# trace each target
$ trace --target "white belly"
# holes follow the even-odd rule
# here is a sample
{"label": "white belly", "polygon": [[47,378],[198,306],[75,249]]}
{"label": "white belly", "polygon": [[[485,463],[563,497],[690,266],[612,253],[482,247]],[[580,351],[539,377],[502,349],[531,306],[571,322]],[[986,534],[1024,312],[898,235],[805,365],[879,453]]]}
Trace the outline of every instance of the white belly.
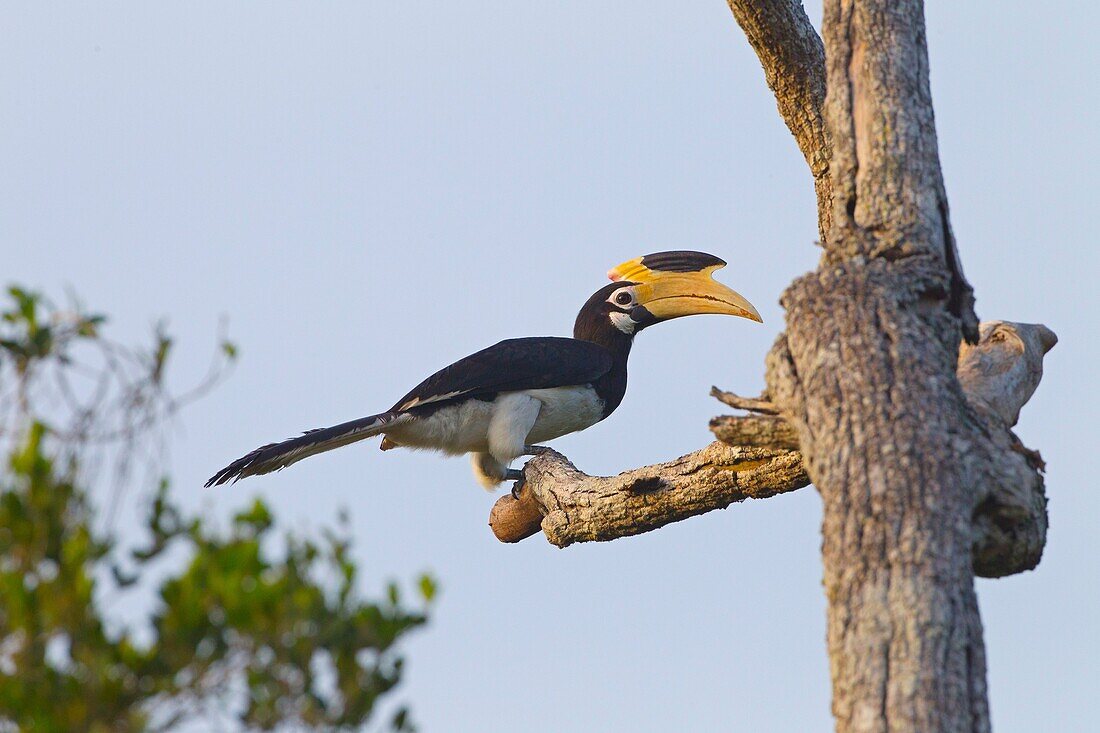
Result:
{"label": "white belly", "polygon": [[417,419],[387,432],[387,436],[401,446],[424,449],[432,449],[455,455],[488,450],[488,432],[496,402],[468,400],[458,404],[442,408],[426,417]]}
{"label": "white belly", "polygon": [[595,390],[588,386],[574,386],[536,390],[526,390],[526,394],[541,402],[543,406],[527,438],[528,444],[539,443],[590,427],[602,419],[603,403],[596,394]]}
{"label": "white belly", "polygon": [[533,423],[520,419],[511,419],[502,412],[521,408],[522,402],[514,398],[515,393],[503,393],[492,402],[471,400],[443,408],[426,417],[396,427],[386,434],[397,444],[414,448],[433,449],[456,455],[471,452],[487,452],[491,450],[490,439],[491,426],[495,423],[499,434],[501,424],[518,433],[506,441],[498,434],[494,443],[506,442],[521,446],[549,440],[589,427],[601,419],[603,404],[590,386],[573,386],[523,391],[519,393],[537,400],[541,404]]}

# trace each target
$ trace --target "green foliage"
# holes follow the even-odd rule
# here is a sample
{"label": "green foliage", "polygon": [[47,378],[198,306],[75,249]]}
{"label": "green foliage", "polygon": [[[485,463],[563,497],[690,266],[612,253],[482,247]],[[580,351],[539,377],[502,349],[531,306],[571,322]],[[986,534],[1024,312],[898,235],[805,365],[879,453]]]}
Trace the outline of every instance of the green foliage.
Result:
{"label": "green foliage", "polygon": [[4,325],[3,335],[0,339],[0,349],[15,362],[17,371],[24,374],[31,364],[53,357],[65,362],[68,358],[67,347],[75,338],[95,338],[98,334],[98,326],[106,320],[100,315],[77,315],[64,319],[48,318],[47,304],[40,294],[12,285],[7,291],[12,301],[11,306],[0,313],[0,320]]}
{"label": "green foliage", "polygon": [[[418,578],[419,609],[403,606],[397,586],[391,584],[382,600],[366,600],[357,594],[358,570],[351,554],[346,522],[314,539],[279,534],[271,511],[260,499],[235,515],[221,531],[200,517],[185,517],[170,499],[165,479],[147,501],[146,543],[123,553],[114,534],[94,531],[96,516],[80,477],[84,447],[74,451],[69,432],[47,428],[31,401],[15,400],[4,423],[19,428],[8,440],[9,460],[0,481],[0,731],[6,724],[30,731],[167,731],[185,720],[211,714],[235,716],[243,727],[266,730],[290,725],[297,730],[359,729],[367,723],[377,702],[399,682],[403,663],[395,648],[406,633],[426,623],[425,610],[437,592],[430,576]],[[42,316],[42,298],[12,287],[13,308],[1,314],[0,376],[14,377],[23,396],[31,373],[51,360],[56,364],[75,339],[97,339],[102,318],[74,317],[65,327]],[[98,600],[149,587],[157,577],[157,602],[146,629],[114,631]],[[160,380],[172,341],[158,330],[145,378]],[[390,730],[413,730],[406,710],[401,708],[389,723]]]}

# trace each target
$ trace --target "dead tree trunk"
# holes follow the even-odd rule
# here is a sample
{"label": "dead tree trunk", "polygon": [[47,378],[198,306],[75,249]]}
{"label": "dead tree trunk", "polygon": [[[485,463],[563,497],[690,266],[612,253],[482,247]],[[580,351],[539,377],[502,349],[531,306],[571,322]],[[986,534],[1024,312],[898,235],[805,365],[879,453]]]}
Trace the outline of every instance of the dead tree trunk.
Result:
{"label": "dead tree trunk", "polygon": [[840,733],[945,731],[975,733],[990,730],[982,629],[974,588],[975,573],[997,578],[1036,567],[1045,543],[1047,522],[1041,458],[1024,447],[1010,430],[1041,378],[1043,356],[1057,340],[1045,326],[978,321],[950,227],[932,110],[922,1],[918,0],[826,0],[822,44],[798,0],[727,0],[759,57],[779,108],[813,173],[824,254],[818,270],[796,280],[782,296],[788,326],[767,357],[767,395],[751,400],[716,392],[723,402],[767,417],[717,418],[711,426],[720,442],[674,461],[636,469],[612,478],[587,476],[554,452],[529,461],[520,497],[499,499],[489,522],[498,538],[512,543],[540,531],[557,546],[629,536],[745,500],[795,490],[812,481],[823,498],[823,553],[834,714]]}
{"label": "dead tree trunk", "polygon": [[960,337],[978,338],[971,290],[962,274],[948,220],[930,93],[922,2],[915,0],[826,0],[823,29],[827,88],[824,119],[831,146],[831,224],[820,269],[793,282],[781,300],[787,312],[787,333],[769,357],[768,385],[784,417],[795,425],[808,474],[824,499],[823,548],[834,714],[839,732],[990,730],[982,631],[973,581],[972,524],[979,494],[972,487],[988,473],[987,455],[955,373]]}

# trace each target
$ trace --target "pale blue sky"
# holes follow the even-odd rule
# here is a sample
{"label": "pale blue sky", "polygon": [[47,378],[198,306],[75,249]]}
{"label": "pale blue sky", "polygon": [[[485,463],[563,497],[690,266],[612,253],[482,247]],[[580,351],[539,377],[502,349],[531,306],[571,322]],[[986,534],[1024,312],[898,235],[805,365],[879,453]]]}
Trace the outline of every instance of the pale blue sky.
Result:
{"label": "pale blue sky", "polygon": [[[0,33],[0,231],[5,267],[0,277],[60,293],[68,284],[114,318],[114,336],[135,340],[162,314],[180,337],[174,376],[182,386],[202,374],[219,315],[227,314],[244,358],[230,382],[186,414],[172,453],[177,498],[222,515],[260,494],[295,528],[316,528],[349,506],[367,591],[429,567],[444,588],[431,626],[410,642],[407,676],[396,697],[411,702],[424,731],[802,731],[831,727],[819,556],[819,499],[811,490],[713,513],[641,537],[558,552],[538,537],[512,547],[496,543],[485,524],[493,499],[474,484],[465,460],[357,446],[307,461],[285,472],[209,493],[200,485],[217,467],[262,442],[378,411],[439,366],[507,336],[568,333],[577,309],[615,263],[646,252],[683,247],[714,252],[731,263],[720,277],[758,305],[766,324],[719,318],[685,319],[644,332],[636,344],[627,399],[611,420],[556,444],[586,471],[608,473],[677,456],[707,442],[706,420],[722,408],[706,395],[712,382],[748,394],[762,386],[763,356],[783,322],[776,300],[786,283],[816,264],[813,200],[808,172],[776,111],[755,58],[721,0],[605,2],[365,2],[11,3]],[[1051,531],[1046,556],[1036,573],[979,584],[997,731],[1095,731],[1100,687],[1100,607],[1095,380],[1099,266],[1093,223],[1099,118],[1094,11],[1063,3],[933,2],[928,10],[934,97],[953,222],[981,317],[1045,322],[1062,337],[1018,433],[1048,461]]]}

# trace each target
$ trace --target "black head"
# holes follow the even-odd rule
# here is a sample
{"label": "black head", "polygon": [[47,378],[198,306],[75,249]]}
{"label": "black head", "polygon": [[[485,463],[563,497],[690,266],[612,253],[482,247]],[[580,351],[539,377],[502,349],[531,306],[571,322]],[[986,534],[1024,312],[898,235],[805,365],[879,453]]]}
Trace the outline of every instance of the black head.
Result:
{"label": "black head", "polygon": [[630,342],[635,334],[658,320],[638,301],[637,283],[626,281],[609,283],[592,295],[578,313],[574,329],[574,338],[595,342],[609,347]]}

